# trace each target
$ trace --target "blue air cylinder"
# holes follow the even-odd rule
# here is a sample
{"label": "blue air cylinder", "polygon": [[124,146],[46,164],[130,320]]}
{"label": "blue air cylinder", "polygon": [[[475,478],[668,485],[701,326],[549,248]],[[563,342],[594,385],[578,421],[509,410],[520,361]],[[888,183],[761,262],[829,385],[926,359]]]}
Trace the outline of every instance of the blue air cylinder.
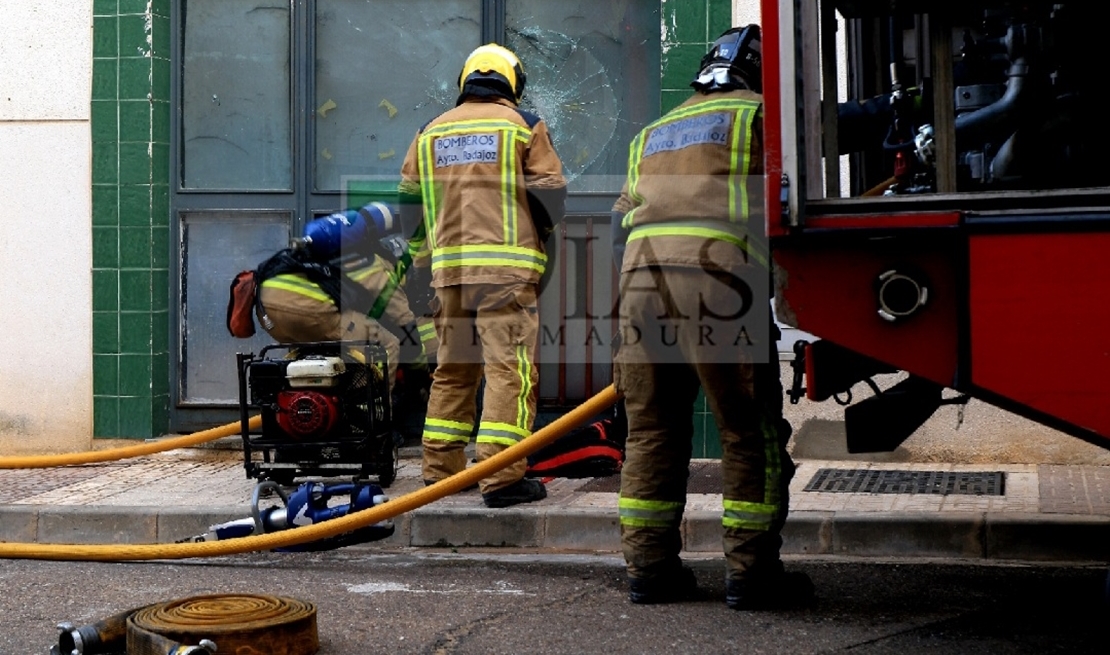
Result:
{"label": "blue air cylinder", "polygon": [[384,203],[372,202],[356,210],[346,210],[313,220],[306,224],[302,241],[316,259],[326,260],[335,258],[346,252],[366,252],[370,239],[378,239],[395,230],[394,212]]}

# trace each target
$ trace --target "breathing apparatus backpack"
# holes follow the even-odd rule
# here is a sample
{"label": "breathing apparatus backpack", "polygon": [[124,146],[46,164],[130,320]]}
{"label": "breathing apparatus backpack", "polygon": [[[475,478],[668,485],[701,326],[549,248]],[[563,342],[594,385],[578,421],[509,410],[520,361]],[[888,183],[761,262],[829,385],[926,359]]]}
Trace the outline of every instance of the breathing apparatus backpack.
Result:
{"label": "breathing apparatus backpack", "polygon": [[254,315],[258,316],[267,329],[273,326],[260,302],[258,288],[267,280],[277,275],[292,273],[303,274],[329,296],[338,308],[346,306],[371,306],[375,300],[368,290],[349,278],[339,263],[345,255],[367,250],[373,254],[385,253],[377,238],[395,229],[394,213],[384,203],[372,202],[356,210],[337,212],[311,221],[305,226],[304,235],[294,241],[294,246],[279,251],[252,270],[240,271],[230,284],[226,323],[229,333],[235,338],[251,338],[255,333]]}

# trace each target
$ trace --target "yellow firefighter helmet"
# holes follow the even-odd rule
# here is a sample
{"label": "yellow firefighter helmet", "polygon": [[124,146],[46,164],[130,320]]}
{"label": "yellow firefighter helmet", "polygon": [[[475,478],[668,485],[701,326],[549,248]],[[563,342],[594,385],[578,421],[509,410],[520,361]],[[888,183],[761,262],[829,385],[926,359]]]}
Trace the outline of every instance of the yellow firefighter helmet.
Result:
{"label": "yellow firefighter helmet", "polygon": [[510,50],[493,42],[479,47],[469,54],[459,76],[459,92],[464,92],[466,85],[471,84],[488,88],[502,86],[510,99],[519,104],[525,87],[525,73],[518,57]]}

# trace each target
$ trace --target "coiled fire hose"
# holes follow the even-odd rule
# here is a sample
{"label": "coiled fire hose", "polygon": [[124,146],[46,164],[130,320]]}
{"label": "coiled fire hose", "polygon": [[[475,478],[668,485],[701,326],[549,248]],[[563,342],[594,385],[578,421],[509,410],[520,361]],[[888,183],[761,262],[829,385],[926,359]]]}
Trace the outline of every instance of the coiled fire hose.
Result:
{"label": "coiled fire hose", "polygon": [[[590,399],[516,444],[493,456],[441,481],[371,508],[319,523],[271,533],[221,541],[166,544],[95,544],[91,545],[23,543],[0,543],[0,558],[69,561],[118,561],[212,557],[289,547],[335,536],[393,518],[460,491],[501,469],[537,451],[617,402],[621,395],[610,385]],[[238,423],[213,429],[239,428]]]}
{"label": "coiled fire hose", "polygon": [[96,655],[125,652],[129,655],[210,655],[214,653],[265,653],[269,655],[313,655],[319,648],[316,607],[311,603],[287,597],[253,594],[215,594],[190,597],[128,610],[86,626],[60,625],[59,643],[51,650],[52,655]]}

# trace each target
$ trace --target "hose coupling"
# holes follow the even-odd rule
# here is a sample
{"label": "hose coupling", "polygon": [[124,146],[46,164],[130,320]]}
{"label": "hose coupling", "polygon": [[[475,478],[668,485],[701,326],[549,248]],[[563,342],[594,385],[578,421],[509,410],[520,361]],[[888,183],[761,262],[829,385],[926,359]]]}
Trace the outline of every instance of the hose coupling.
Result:
{"label": "hose coupling", "polygon": [[213,641],[206,639],[201,639],[197,646],[181,647],[174,655],[214,655],[217,651],[217,645]]}

